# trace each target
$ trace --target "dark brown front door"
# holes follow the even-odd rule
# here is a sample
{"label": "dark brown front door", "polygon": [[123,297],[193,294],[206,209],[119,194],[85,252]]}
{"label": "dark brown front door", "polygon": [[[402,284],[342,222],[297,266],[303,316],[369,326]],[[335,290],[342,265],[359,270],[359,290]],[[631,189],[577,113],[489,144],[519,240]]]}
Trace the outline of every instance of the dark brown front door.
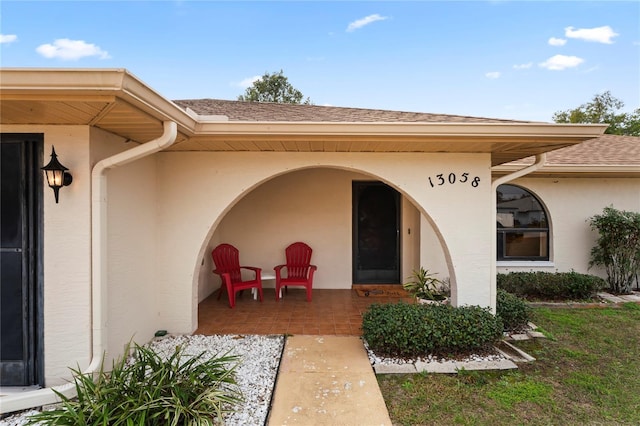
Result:
{"label": "dark brown front door", "polygon": [[400,283],[400,239],[399,235],[400,215],[400,196],[396,190],[381,182],[353,182],[352,192],[353,196],[353,284],[371,284],[375,283],[394,284]]}

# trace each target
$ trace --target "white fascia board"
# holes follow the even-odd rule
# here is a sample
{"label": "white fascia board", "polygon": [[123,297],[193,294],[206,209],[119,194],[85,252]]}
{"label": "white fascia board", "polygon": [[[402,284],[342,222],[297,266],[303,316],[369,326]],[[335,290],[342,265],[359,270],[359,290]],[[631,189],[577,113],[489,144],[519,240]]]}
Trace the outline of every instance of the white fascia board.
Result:
{"label": "white fascia board", "polygon": [[531,123],[482,123],[392,122],[257,122],[221,122],[199,122],[196,131],[200,135],[235,134],[270,134],[293,135],[329,135],[333,134],[350,135],[402,135],[483,138],[515,138],[538,139],[558,138],[576,139],[575,143],[601,136],[607,126],[595,124],[575,125],[566,125]]}

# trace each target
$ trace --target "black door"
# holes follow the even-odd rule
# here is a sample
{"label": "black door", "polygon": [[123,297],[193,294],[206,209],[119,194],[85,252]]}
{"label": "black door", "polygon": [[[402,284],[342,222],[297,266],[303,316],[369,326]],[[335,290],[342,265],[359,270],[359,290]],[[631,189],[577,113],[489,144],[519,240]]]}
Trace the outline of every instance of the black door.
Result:
{"label": "black door", "polygon": [[400,211],[400,197],[398,192],[384,183],[378,182],[353,182],[353,284],[370,284],[374,283],[395,284],[400,283],[400,243],[399,239]]}
{"label": "black door", "polygon": [[41,237],[42,209],[41,205],[42,179],[39,167],[42,163],[43,136],[30,134],[2,134],[0,141],[0,182],[1,186],[0,201],[0,374],[0,386],[24,386],[40,384],[42,363],[37,354],[42,341],[40,313],[42,272],[41,255],[42,250]]}

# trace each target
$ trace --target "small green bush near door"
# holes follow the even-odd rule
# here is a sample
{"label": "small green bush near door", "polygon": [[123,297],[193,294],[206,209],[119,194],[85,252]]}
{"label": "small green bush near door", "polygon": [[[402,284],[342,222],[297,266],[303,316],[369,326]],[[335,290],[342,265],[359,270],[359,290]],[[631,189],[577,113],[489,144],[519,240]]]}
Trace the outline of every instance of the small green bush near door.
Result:
{"label": "small green bush near door", "polygon": [[607,284],[605,280],[597,276],[586,274],[581,274],[573,271],[564,273],[534,272],[513,272],[506,274],[497,274],[497,287],[526,300],[532,301],[536,300],[557,301],[571,301],[588,300],[594,298],[597,292],[607,288]]}
{"label": "small green bush near door", "polygon": [[371,350],[382,356],[399,357],[412,357],[428,355],[450,355],[468,353],[489,348],[501,338],[503,326],[500,319],[492,314],[490,310],[476,306],[453,307],[449,305],[431,305],[409,304],[401,302],[396,304],[372,304],[363,315],[363,336]]}
{"label": "small green bush near door", "polygon": [[502,320],[504,331],[508,331],[511,332],[524,330],[529,322],[530,313],[530,309],[524,301],[516,296],[509,293],[502,289],[498,289],[497,292],[496,315]]}

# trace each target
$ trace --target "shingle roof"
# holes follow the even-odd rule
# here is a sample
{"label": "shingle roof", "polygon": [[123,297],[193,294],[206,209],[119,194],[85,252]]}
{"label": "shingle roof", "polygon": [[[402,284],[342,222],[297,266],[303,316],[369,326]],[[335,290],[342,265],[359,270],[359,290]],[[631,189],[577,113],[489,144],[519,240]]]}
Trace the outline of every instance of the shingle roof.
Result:
{"label": "shingle roof", "polygon": [[[530,121],[523,121],[441,114],[325,106],[224,100],[214,99],[173,100],[178,107],[189,109],[200,115],[226,116],[229,121],[302,122],[403,122],[448,123],[534,123]],[[640,137],[609,135],[605,135],[579,144],[549,152],[546,161],[547,166],[565,166],[578,165],[583,166],[640,165]],[[533,163],[533,156],[504,165],[511,166]]]}
{"label": "shingle roof", "polygon": [[[549,152],[547,156],[545,164],[549,166],[569,166],[573,165],[588,166],[601,166],[622,165],[627,166],[640,165],[640,137],[628,136],[610,135],[606,134],[599,137],[585,141],[579,144]],[[532,156],[524,159],[505,164],[508,165],[516,165],[531,164],[533,160]]]}
{"label": "shingle roof", "polygon": [[527,121],[522,121],[440,114],[367,109],[311,105],[237,101],[210,99],[193,99],[191,100],[174,100],[173,102],[184,109],[189,108],[200,115],[218,115],[228,117],[229,121],[268,121],[305,122],[429,122],[458,123],[527,123]]}

